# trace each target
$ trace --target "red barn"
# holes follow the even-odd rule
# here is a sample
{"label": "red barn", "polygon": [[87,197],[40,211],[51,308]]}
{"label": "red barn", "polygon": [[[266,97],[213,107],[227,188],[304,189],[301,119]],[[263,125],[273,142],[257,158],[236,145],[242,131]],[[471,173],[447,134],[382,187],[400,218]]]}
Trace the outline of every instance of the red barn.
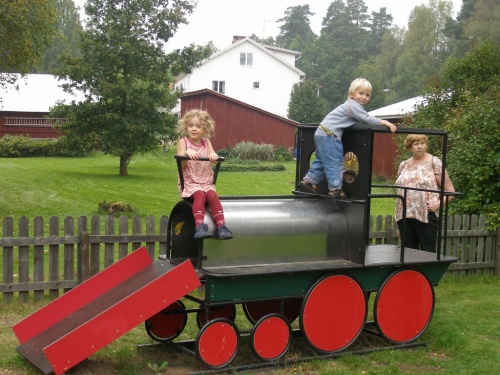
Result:
{"label": "red barn", "polygon": [[208,111],[214,119],[216,123],[215,135],[211,140],[215,150],[218,150],[232,146],[244,141],[259,144],[271,144],[277,146],[282,146],[292,151],[295,146],[295,132],[299,123],[271,113],[208,89],[186,93],[181,99],[181,116],[191,109],[202,109]]}
{"label": "red barn", "polygon": [[83,100],[83,95],[73,96],[64,92],[60,86],[64,82],[60,82],[55,76],[46,74],[29,74],[24,77],[19,76],[16,85],[8,85],[5,90],[0,90],[0,138],[7,134],[14,135],[24,135],[33,138],[56,138],[60,136],[61,132],[56,125],[66,119],[58,119],[46,118],[51,108],[59,101],[64,101],[69,102],[73,100]]}

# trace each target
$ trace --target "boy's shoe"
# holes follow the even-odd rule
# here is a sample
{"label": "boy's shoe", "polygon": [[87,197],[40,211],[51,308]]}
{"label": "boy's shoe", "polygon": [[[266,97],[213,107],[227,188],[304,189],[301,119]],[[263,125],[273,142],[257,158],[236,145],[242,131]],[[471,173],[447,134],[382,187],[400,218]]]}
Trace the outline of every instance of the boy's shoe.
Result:
{"label": "boy's shoe", "polygon": [[221,240],[232,239],[233,237],[233,235],[231,231],[225,226],[222,226],[218,228],[218,238]]}
{"label": "boy's shoe", "polygon": [[347,197],[345,193],[344,193],[342,189],[337,189],[329,191],[328,195],[337,199],[346,199]]}
{"label": "boy's shoe", "polygon": [[196,239],[200,239],[213,237],[213,233],[209,231],[209,228],[207,224],[200,224],[199,226],[195,228],[195,233],[194,238]]}
{"label": "boy's shoe", "polygon": [[318,194],[320,193],[319,187],[317,185],[310,182],[306,180],[302,180],[299,185],[300,186],[300,190],[311,193]]}

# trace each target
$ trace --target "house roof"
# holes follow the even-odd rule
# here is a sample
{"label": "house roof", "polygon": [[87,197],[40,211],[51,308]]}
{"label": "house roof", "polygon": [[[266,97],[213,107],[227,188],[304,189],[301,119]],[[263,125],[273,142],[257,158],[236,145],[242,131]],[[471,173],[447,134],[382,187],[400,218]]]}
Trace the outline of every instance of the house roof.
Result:
{"label": "house roof", "polygon": [[10,84],[0,90],[0,111],[13,112],[43,112],[48,113],[51,107],[55,106],[59,100],[68,103],[72,101],[82,101],[85,99],[83,93],[72,95],[63,91],[60,86],[67,81],[60,80],[55,76],[47,74],[28,74],[21,78],[20,74],[15,84]]}
{"label": "house roof", "polygon": [[382,118],[402,118],[406,115],[415,112],[417,106],[427,101],[422,95],[417,97],[411,98],[403,101],[392,104],[388,106],[377,109],[369,112],[369,114],[375,117]]}
{"label": "house roof", "polygon": [[[261,44],[255,41],[249,37],[245,37],[235,42],[228,47],[211,55],[208,59],[204,60],[201,64],[202,65],[209,61],[214,59],[232,49],[242,44],[247,42],[251,43],[273,58],[277,60],[288,67],[296,72],[301,76],[305,76],[305,73],[301,70],[285,61],[277,56],[271,52],[272,50],[284,52],[289,53],[295,56],[300,55],[300,52],[280,48],[276,47],[268,46]],[[182,73],[176,79],[177,81],[188,74]]]}

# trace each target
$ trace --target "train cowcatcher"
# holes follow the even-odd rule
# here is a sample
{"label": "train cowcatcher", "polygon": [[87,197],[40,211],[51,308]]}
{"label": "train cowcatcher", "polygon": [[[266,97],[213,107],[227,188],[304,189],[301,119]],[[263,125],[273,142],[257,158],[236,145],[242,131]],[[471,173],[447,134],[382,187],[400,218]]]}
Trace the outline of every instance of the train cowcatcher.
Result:
{"label": "train cowcatcher", "polygon": [[[243,336],[260,366],[300,361],[301,358],[286,359],[292,340],[302,340],[315,354],[315,358],[329,358],[346,352],[363,333],[376,336],[390,348],[408,347],[415,344],[431,322],[435,300],[434,289],[455,258],[444,253],[446,242],[446,206],[440,208],[437,252],[433,253],[406,247],[403,238],[396,244],[372,244],[369,237],[370,203],[377,198],[406,199],[393,193],[394,186],[372,184],[372,165],[376,135],[390,136],[387,128],[356,125],[345,131],[342,140],[349,172],[344,184],[347,200],[328,197],[326,183],[320,186],[322,195],[299,192],[298,185],[308,169],[314,153],[314,131],[318,125],[304,124],[298,127],[296,137],[296,174],[294,190],[287,196],[256,196],[220,197],[227,224],[235,236],[232,240],[194,239],[195,228],[190,199],[181,200],[172,209],[168,220],[167,251],[153,261],[143,247],[135,251],[15,325],[13,329],[20,342],[17,350],[43,372],[61,374],[139,324],[143,324],[148,335],[157,345],[168,345],[194,355],[209,370],[237,369],[229,365],[236,359]],[[398,128],[397,133],[423,133],[441,138],[443,166],[446,162],[446,132],[439,130]],[[195,337],[185,339],[180,337],[189,321],[197,325]],[[238,327],[234,317],[242,311],[251,328]],[[205,220],[211,230],[217,230],[208,208]],[[374,187],[387,188],[387,193],[373,194]],[[458,193],[445,193],[442,187],[438,192],[442,197]],[[248,368],[255,365],[247,364],[239,368]],[[368,319],[371,306],[373,319]],[[176,156],[179,167],[182,157]]]}

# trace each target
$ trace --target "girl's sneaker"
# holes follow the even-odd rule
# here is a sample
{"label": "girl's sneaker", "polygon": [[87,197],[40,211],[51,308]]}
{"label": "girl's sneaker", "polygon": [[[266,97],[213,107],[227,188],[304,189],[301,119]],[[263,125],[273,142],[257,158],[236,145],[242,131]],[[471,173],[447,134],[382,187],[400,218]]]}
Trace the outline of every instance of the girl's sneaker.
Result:
{"label": "girl's sneaker", "polygon": [[194,238],[196,239],[200,239],[213,237],[213,235],[209,230],[208,224],[200,224],[199,226],[195,228],[195,234]]}
{"label": "girl's sneaker", "polygon": [[232,239],[233,237],[233,235],[231,231],[225,226],[222,226],[218,228],[218,238],[221,240]]}

